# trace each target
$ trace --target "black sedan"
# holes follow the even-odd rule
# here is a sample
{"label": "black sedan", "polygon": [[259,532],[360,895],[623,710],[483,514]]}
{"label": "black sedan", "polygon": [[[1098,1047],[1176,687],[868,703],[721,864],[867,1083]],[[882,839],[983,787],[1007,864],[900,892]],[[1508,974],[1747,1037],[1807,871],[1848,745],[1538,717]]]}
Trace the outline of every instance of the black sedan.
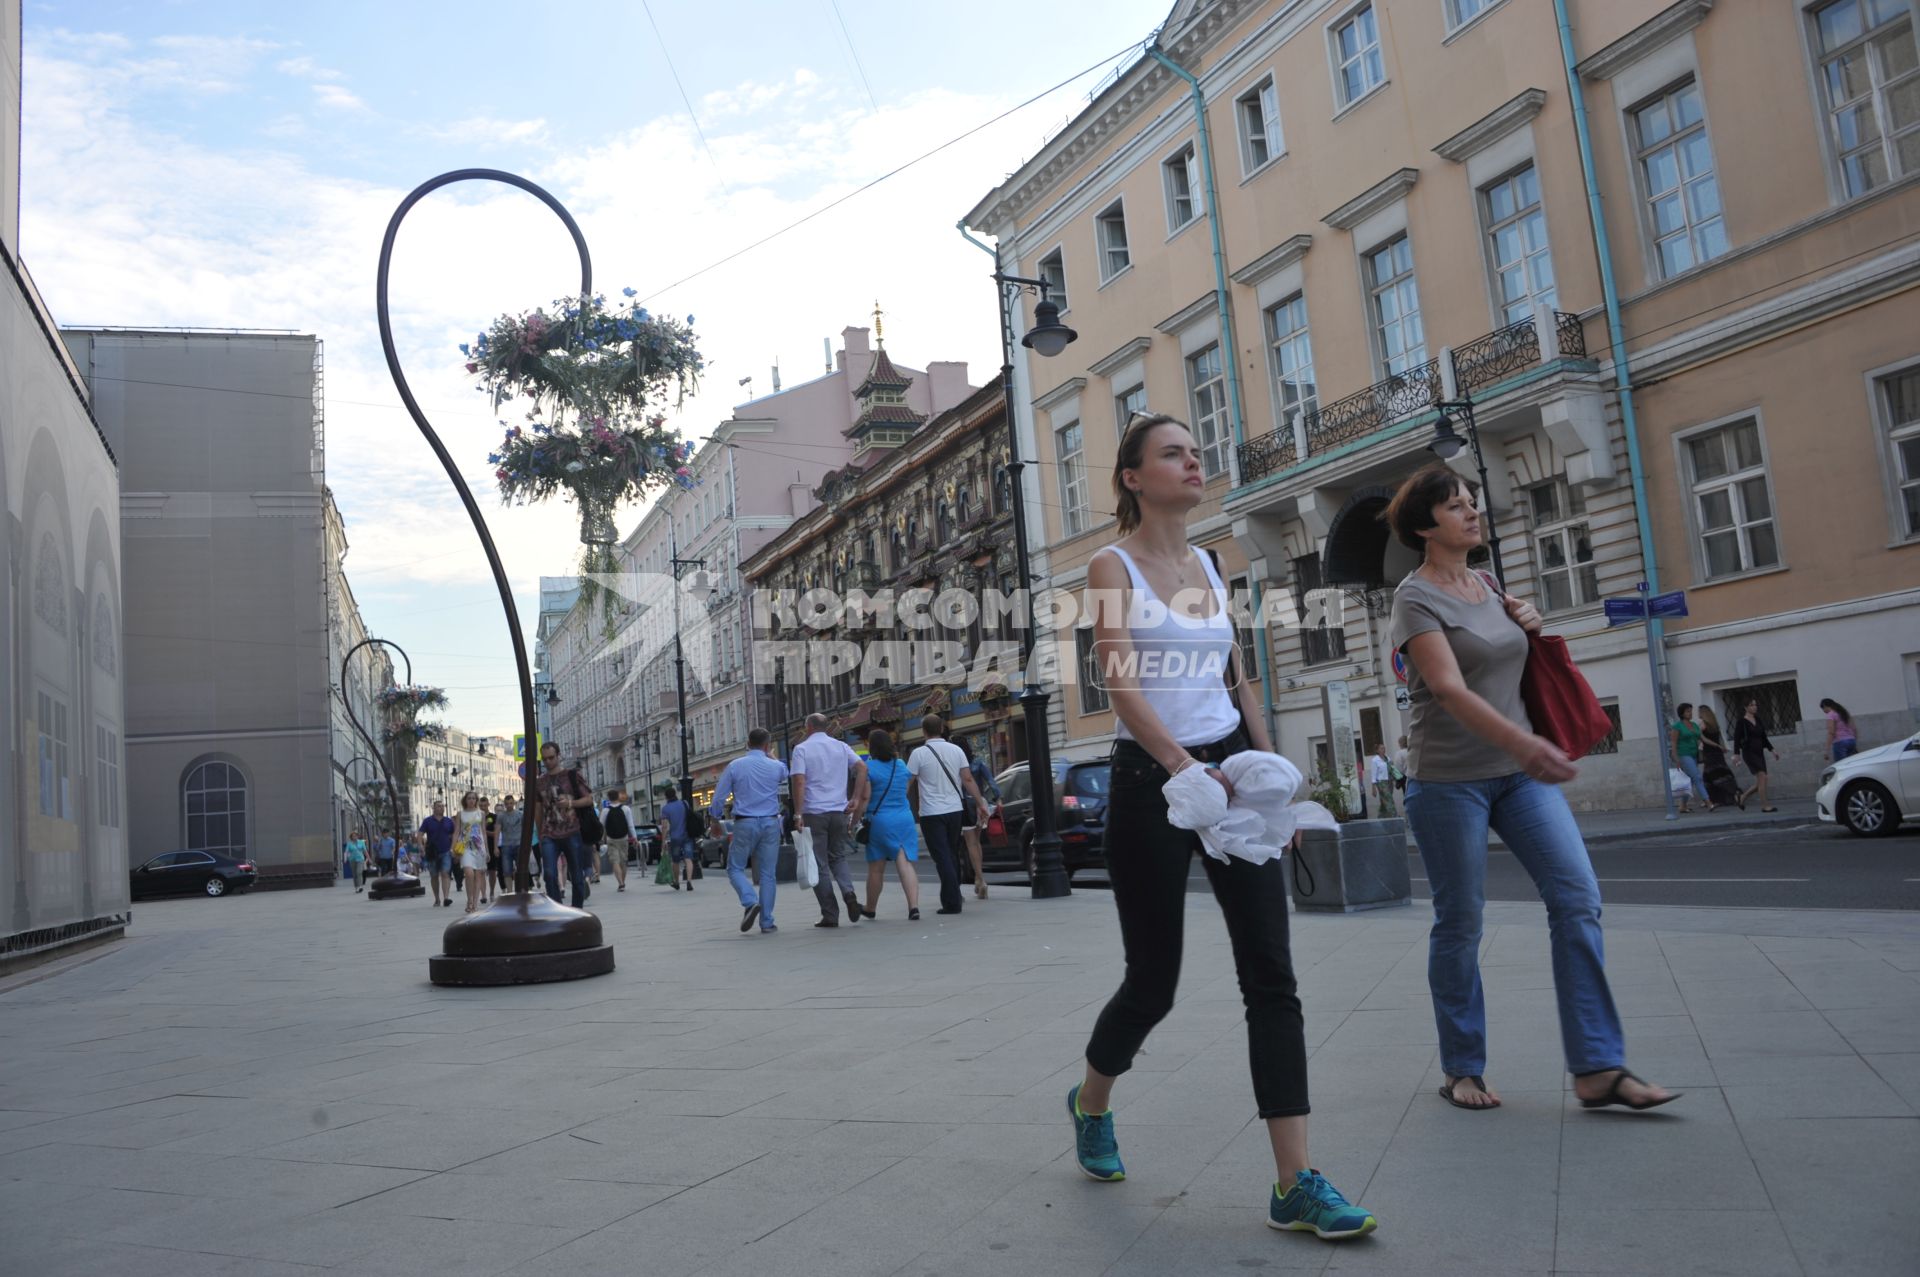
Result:
{"label": "black sedan", "polygon": [[[1055,823],[1069,877],[1081,870],[1105,871],[1104,838],[1110,767],[1106,759],[1075,763],[1057,759],[1054,763]],[[1033,797],[1028,765],[1022,761],[995,778],[1002,795],[999,802],[990,806],[988,823],[982,837],[983,867],[989,871],[1019,870],[1031,874]]]}
{"label": "black sedan", "polygon": [[130,872],[131,894],[134,899],[164,895],[199,894],[215,897],[251,887],[256,882],[257,872],[253,862],[201,851],[173,851],[156,856]]}

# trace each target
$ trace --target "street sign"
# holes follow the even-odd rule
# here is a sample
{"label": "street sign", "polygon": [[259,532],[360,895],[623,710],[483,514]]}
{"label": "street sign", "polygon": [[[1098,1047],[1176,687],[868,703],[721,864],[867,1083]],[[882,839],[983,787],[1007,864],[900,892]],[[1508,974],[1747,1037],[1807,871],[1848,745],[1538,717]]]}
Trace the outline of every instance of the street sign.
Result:
{"label": "street sign", "polygon": [[1394,689],[1395,708],[1402,712],[1411,712],[1411,696],[1408,688],[1401,686]]}
{"label": "street sign", "polygon": [[1684,591],[1674,591],[1652,597],[1647,603],[1648,612],[1655,617],[1685,617],[1689,614]]}
{"label": "street sign", "polygon": [[517,760],[525,760],[528,756],[526,748],[526,738],[524,734],[516,734],[513,738],[513,757]]}
{"label": "street sign", "polygon": [[1609,627],[1641,620],[1645,618],[1645,604],[1643,599],[1636,597],[1631,598],[1609,598],[1604,601],[1604,613]]}
{"label": "street sign", "polygon": [[1394,647],[1391,654],[1391,666],[1398,681],[1403,685],[1408,682],[1408,672],[1405,657],[1400,648]]}

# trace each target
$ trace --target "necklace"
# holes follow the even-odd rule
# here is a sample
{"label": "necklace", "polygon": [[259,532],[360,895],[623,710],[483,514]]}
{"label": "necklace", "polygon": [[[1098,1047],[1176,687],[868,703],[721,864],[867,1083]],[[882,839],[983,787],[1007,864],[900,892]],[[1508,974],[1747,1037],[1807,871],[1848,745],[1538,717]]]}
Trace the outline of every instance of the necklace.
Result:
{"label": "necklace", "polygon": [[1477,603],[1484,600],[1484,587],[1471,572],[1458,580],[1450,580],[1444,577],[1429,564],[1423,563],[1420,569],[1440,588],[1468,603]]}
{"label": "necklace", "polygon": [[1189,575],[1193,565],[1193,556],[1190,551],[1182,557],[1177,566],[1155,555],[1150,557],[1136,550],[1136,558],[1145,558],[1148,562],[1174,573],[1179,586],[1183,587],[1188,583]]}

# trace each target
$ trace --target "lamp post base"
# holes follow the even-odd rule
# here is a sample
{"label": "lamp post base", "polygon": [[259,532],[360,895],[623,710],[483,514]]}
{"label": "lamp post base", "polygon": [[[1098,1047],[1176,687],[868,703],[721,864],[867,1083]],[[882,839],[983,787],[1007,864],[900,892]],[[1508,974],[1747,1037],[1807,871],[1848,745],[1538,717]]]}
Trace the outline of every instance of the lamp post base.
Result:
{"label": "lamp post base", "polygon": [[395,898],[418,897],[425,894],[426,889],[419,878],[412,875],[397,872],[393,874],[372,879],[367,885],[367,897],[373,901]]}
{"label": "lamp post base", "polygon": [[613,946],[604,942],[600,920],[591,913],[559,904],[540,892],[503,895],[489,908],[453,921],[443,934],[444,953],[429,959],[429,978],[437,985],[490,986],[555,982],[606,974],[614,970]]}

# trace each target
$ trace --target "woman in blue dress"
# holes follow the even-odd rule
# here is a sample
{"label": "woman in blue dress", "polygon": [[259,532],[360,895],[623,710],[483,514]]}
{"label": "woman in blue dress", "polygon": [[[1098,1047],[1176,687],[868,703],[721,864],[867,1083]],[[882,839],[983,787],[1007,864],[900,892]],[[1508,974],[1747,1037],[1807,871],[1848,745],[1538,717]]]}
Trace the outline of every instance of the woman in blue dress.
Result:
{"label": "woman in blue dress", "polygon": [[865,852],[868,865],[865,917],[871,920],[877,917],[875,909],[882,889],[887,861],[894,861],[909,907],[908,920],[919,920],[918,882],[914,864],[918,856],[919,831],[907,797],[909,776],[906,764],[898,759],[891,733],[877,727],[868,735],[869,756],[866,762],[872,790],[866,813],[869,832]]}

